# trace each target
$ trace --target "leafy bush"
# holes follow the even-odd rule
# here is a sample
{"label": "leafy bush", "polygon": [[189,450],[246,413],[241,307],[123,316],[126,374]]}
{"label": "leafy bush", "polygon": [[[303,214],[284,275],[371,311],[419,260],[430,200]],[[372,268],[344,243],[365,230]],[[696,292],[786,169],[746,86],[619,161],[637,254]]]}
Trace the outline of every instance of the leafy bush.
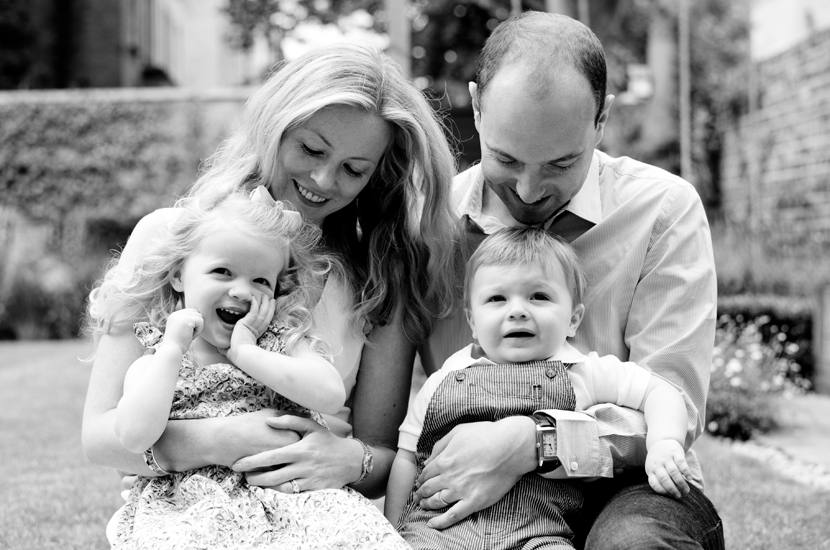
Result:
{"label": "leafy bush", "polygon": [[741,440],[749,439],[755,433],[768,431],[776,426],[776,398],[787,393],[801,393],[808,390],[811,384],[798,360],[810,357],[808,340],[811,323],[810,309],[803,303],[788,298],[774,297],[741,296],[722,299],[719,303],[719,318],[717,322],[714,354],[706,412],[706,428],[710,433]]}

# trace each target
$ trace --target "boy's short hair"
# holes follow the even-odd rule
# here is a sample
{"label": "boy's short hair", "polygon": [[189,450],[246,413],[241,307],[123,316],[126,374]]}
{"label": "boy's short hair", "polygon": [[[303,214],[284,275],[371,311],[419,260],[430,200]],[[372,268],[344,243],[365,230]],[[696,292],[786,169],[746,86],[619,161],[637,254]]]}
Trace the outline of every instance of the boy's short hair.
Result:
{"label": "boy's short hair", "polygon": [[464,286],[464,299],[465,307],[470,308],[470,288],[474,274],[482,267],[489,266],[518,265],[540,265],[545,266],[551,262],[556,262],[561,266],[570,290],[574,306],[582,303],[586,284],[584,270],[574,250],[567,242],[543,229],[532,227],[508,227],[489,235],[480,245],[467,262]]}

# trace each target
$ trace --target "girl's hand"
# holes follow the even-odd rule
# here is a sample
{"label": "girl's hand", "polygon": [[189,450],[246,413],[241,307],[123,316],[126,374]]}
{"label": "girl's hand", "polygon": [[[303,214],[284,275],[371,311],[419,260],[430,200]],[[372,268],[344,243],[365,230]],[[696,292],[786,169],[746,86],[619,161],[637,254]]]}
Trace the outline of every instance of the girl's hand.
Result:
{"label": "girl's hand", "polygon": [[277,449],[267,451],[240,459],[233,466],[233,470],[245,473],[248,484],[271,488],[286,493],[293,493],[293,487],[289,481],[294,480],[301,491],[315,490],[341,487],[356,480],[360,476],[362,465],[363,449],[359,442],[336,436],[313,420],[289,415],[285,415],[277,418],[267,418],[267,422],[272,428],[280,430],[290,430],[299,434],[301,440],[296,443]]}
{"label": "girl's hand", "polygon": [[693,477],[685,457],[685,452],[681,444],[674,440],[667,439],[654,443],[649,448],[645,464],[646,471],[650,485],[657,493],[679,498],[688,494],[690,490],[687,480]]}
{"label": "girl's hand", "polygon": [[174,312],[168,317],[163,339],[163,343],[173,343],[177,345],[181,348],[183,355],[189,349],[194,338],[198,336],[202,331],[204,325],[204,321],[203,317],[199,311],[193,308],[185,308]]}
{"label": "girl's hand", "polygon": [[230,348],[249,344],[256,345],[257,340],[266,330],[274,316],[276,307],[276,300],[263,294],[259,298],[255,297],[252,298],[250,308],[247,314],[235,324],[231,337]]}

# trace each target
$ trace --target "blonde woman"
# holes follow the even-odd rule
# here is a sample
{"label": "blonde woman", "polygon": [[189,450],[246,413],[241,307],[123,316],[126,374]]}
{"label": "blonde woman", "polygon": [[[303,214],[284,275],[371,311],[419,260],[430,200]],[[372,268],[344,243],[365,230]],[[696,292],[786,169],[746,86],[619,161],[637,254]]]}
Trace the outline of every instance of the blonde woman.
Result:
{"label": "blonde woman", "polygon": [[[433,322],[456,306],[458,223],[450,206],[449,191],[456,164],[440,123],[427,101],[389,57],[369,47],[338,45],[314,51],[281,67],[247,102],[242,127],[213,156],[190,194],[205,201],[232,192],[248,192],[261,184],[274,199],[287,201],[307,220],[320,226],[325,249],[339,257],[346,271],[343,284],[330,279],[313,313],[313,328],[332,349],[335,365],[344,382],[348,405],[327,419],[330,431],[310,419],[269,410],[231,417],[169,422],[160,439],[144,454],[127,452],[119,443],[114,430],[115,414],[128,366],[145,352],[132,334],[132,321],[114,325],[99,339],[84,413],[83,440],[87,456],[95,463],[134,473],[154,476],[154,471],[177,472],[209,465],[224,465],[246,473],[248,483],[287,492],[306,491],[350,485],[370,498],[382,495],[395,452],[398,428],[406,411],[416,345],[430,332]],[[153,212],[139,222],[121,256],[118,269],[130,273],[155,238],[178,216],[176,207]]]}

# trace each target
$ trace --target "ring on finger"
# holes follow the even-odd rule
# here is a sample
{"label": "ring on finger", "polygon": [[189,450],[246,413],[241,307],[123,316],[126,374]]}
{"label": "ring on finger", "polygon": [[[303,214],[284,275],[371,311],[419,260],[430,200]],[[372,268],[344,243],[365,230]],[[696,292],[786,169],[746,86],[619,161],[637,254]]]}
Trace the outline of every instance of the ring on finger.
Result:
{"label": "ring on finger", "polygon": [[296,494],[300,493],[300,489],[296,481],[297,480],[292,479],[288,481],[291,485],[294,494]]}

